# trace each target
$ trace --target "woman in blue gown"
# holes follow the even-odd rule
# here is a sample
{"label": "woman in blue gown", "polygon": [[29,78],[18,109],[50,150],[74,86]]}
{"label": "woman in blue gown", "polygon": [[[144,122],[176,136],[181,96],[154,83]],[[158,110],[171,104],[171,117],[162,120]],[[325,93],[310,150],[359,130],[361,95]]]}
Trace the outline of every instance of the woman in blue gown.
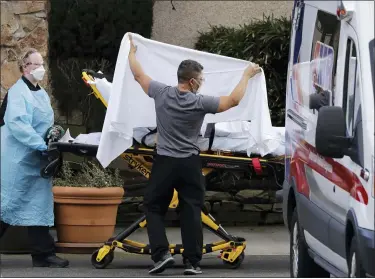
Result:
{"label": "woman in blue gown", "polygon": [[1,221],[0,238],[9,226],[28,226],[28,233],[32,251],[32,262],[35,267],[67,267],[70,262],[55,256],[55,243],[48,230],[54,223],[52,184],[52,179],[45,179],[40,176],[41,167],[45,159],[41,154],[48,149],[44,139],[47,131],[54,123],[54,115],[48,94],[38,83],[43,79],[45,71],[43,66],[44,62],[40,53],[34,49],[29,49],[20,61],[20,69],[22,76],[9,90],[2,106],[3,116],[1,130]]}

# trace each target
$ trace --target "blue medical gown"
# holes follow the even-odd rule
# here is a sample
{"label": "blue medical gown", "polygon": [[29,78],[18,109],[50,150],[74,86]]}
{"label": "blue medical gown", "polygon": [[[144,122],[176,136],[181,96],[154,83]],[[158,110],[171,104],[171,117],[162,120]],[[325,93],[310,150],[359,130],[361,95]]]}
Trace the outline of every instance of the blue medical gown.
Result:
{"label": "blue medical gown", "polygon": [[43,88],[38,91],[31,91],[23,80],[19,79],[8,91],[8,102],[4,118],[5,125],[1,127],[1,220],[11,225],[20,226],[53,226],[54,222],[52,184],[52,179],[45,179],[40,176],[40,171],[46,160],[40,153],[48,148],[44,140],[46,132],[54,124],[54,115],[49,96]]}

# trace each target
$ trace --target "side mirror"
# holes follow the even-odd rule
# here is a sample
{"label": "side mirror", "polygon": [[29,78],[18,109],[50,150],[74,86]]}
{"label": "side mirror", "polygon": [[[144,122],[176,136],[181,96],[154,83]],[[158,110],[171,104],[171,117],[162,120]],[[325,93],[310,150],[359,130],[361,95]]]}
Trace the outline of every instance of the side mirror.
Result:
{"label": "side mirror", "polygon": [[310,94],[309,99],[309,108],[314,110],[318,110],[319,111],[321,107],[328,106],[329,104],[330,96],[330,92],[328,91],[324,91],[320,93],[318,93]]}
{"label": "side mirror", "polygon": [[350,152],[351,138],[346,136],[346,124],[345,117],[343,111],[341,107],[329,106],[321,107],[319,111],[316,130],[316,136],[315,141],[317,152],[321,155],[326,157],[337,158],[342,158]]}

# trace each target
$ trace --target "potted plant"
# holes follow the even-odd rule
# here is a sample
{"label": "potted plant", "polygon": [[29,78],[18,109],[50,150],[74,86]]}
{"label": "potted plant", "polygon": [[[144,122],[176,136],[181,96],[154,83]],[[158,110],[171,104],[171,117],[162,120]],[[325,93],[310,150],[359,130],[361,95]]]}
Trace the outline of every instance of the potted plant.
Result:
{"label": "potted plant", "polygon": [[114,234],[118,207],[122,200],[124,194],[123,181],[119,174],[119,170],[112,171],[108,169],[104,169],[98,165],[90,161],[82,164],[82,169],[76,172],[69,167],[69,163],[64,162],[60,171],[60,175],[53,180],[53,191],[55,206],[55,224],[58,240],[56,244],[60,251],[64,251],[68,250],[71,253],[82,253],[86,252],[90,253],[96,248],[100,246]]}

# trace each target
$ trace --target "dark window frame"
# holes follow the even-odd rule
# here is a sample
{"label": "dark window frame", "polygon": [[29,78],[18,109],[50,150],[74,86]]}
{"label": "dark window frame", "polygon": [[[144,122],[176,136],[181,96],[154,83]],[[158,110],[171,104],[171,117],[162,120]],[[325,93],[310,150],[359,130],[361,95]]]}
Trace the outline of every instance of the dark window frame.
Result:
{"label": "dark window frame", "polygon": [[[355,103],[356,97],[359,92],[357,92],[358,72],[358,52],[357,47],[355,41],[352,37],[348,36],[346,46],[344,76],[343,93],[342,106],[346,120],[349,112],[351,114],[351,118],[349,118],[350,123],[346,123],[348,130],[350,126],[352,130],[347,132],[350,133],[350,136],[354,136],[356,126],[354,121],[355,117]],[[355,56],[357,59],[355,67],[355,75],[353,84],[353,88],[352,88],[354,92],[352,97],[354,102],[352,107],[349,108],[348,100],[349,78],[349,62],[351,57],[353,57],[353,49],[355,52]]]}
{"label": "dark window frame", "polygon": [[[319,10],[317,12],[316,20],[314,26],[314,30],[311,49],[310,61],[312,61],[314,54],[315,46],[318,41],[328,45],[332,47],[334,51],[334,56],[332,68],[332,78],[331,82],[332,86],[330,105],[334,105],[334,98],[335,96],[334,91],[334,87],[337,69],[337,58],[339,47],[339,41],[341,29],[341,21],[337,19],[336,15]],[[321,37],[314,39],[319,31]],[[331,28],[331,30],[324,30],[328,28]],[[331,20],[330,24],[326,23]],[[326,42],[327,38],[330,41]],[[327,21],[323,24],[321,23]],[[335,22],[335,24],[331,23]]]}
{"label": "dark window frame", "polygon": [[373,89],[374,97],[374,106],[375,104],[375,68],[374,64],[375,60],[375,43],[373,38],[369,43],[370,61],[371,68],[372,80]]}

